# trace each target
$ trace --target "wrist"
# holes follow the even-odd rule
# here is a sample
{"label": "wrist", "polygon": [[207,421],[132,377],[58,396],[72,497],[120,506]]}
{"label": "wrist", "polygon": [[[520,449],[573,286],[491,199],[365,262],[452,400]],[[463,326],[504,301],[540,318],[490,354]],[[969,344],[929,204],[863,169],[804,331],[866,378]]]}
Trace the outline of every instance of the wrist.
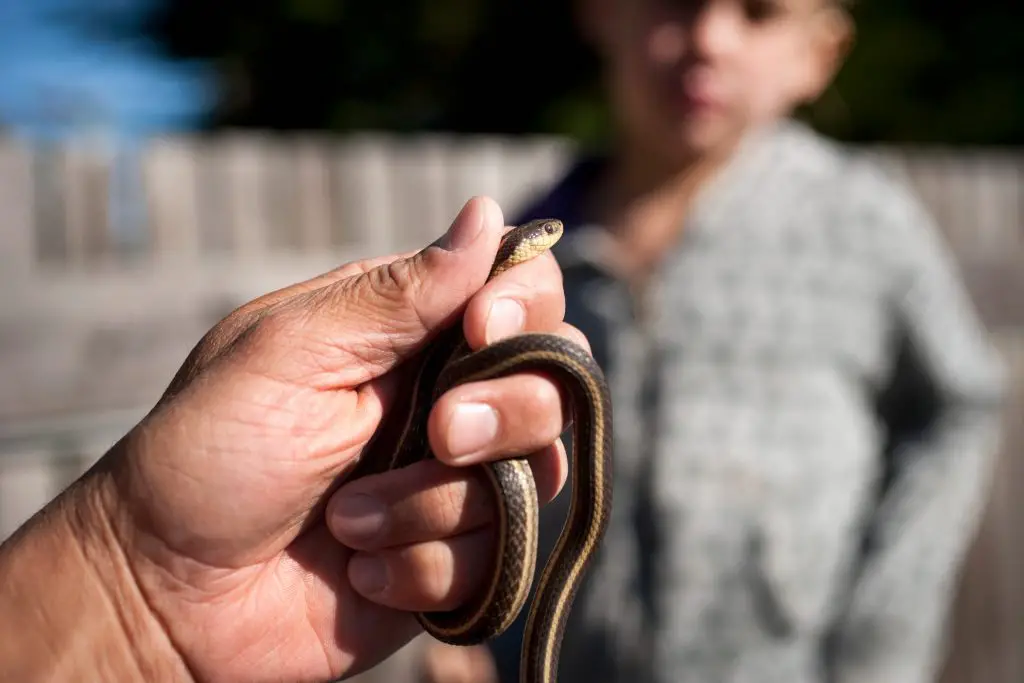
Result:
{"label": "wrist", "polygon": [[25,682],[86,679],[113,681],[144,680],[157,682],[190,680],[188,671],[161,625],[149,609],[133,577],[124,550],[110,526],[112,499],[106,474],[94,470],[74,484],[28,522],[0,548],[0,658],[4,674],[1,678]]}

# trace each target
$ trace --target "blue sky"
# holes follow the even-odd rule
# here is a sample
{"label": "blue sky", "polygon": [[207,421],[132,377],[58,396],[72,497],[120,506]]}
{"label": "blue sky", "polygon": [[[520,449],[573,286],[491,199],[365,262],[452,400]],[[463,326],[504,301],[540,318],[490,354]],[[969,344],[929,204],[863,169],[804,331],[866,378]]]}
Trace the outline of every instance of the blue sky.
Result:
{"label": "blue sky", "polygon": [[[146,45],[138,41],[113,44],[89,40],[60,25],[47,16],[56,10],[100,4],[100,0],[0,0],[0,127],[12,129],[16,133],[35,135],[65,132],[70,123],[98,125],[121,137],[136,138],[159,132],[191,128],[212,99],[212,87],[203,68],[163,61]],[[140,8],[146,0],[106,0],[106,4],[130,10]]]}

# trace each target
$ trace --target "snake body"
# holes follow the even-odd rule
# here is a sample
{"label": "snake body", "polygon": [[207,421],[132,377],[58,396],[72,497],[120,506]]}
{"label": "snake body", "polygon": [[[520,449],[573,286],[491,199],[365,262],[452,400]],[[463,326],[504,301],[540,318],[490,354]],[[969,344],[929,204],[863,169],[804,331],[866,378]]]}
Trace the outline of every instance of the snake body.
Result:
{"label": "snake body", "polygon": [[[610,396],[602,370],[586,351],[560,335],[528,333],[509,337],[473,352],[464,339],[460,320],[436,336],[415,359],[412,390],[402,395],[362,460],[353,471],[350,478],[396,469],[433,456],[427,438],[426,421],[434,401],[455,385],[497,378],[520,372],[539,371],[559,383],[571,403],[573,442],[571,469],[572,497],[569,513],[555,548],[540,577],[524,633],[520,663],[520,683],[553,683],[557,679],[559,652],[569,612],[582,579],[606,530],[612,502],[612,440]],[[537,555],[539,506],[532,472],[526,458],[510,458],[481,465],[497,497],[498,535],[491,579],[477,597],[452,611],[416,614],[424,630],[440,641],[457,645],[477,644],[501,634],[513,623],[527,600],[534,577]],[[490,278],[549,249],[562,236],[562,222],[543,218],[515,227],[505,234],[491,268]]]}

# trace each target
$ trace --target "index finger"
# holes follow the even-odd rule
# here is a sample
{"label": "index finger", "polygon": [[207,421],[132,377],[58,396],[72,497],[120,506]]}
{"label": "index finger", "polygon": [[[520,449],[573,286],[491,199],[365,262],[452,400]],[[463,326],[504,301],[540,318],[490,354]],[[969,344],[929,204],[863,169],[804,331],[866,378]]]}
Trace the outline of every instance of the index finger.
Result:
{"label": "index finger", "polygon": [[[478,349],[507,335],[520,332],[553,332],[559,328],[565,315],[565,302],[562,273],[554,256],[549,250],[530,260],[515,266],[491,279],[467,302],[463,316],[463,331],[470,348]],[[520,318],[518,327],[510,327],[508,321],[513,317],[510,311],[518,305]]]}

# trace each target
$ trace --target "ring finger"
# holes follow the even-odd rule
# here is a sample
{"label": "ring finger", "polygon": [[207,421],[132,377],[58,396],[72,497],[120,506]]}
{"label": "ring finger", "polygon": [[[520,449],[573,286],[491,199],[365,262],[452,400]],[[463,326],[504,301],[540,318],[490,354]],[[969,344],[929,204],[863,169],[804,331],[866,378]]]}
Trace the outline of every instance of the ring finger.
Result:
{"label": "ring finger", "polygon": [[348,573],[350,584],[362,596],[384,606],[407,611],[433,611],[453,609],[468,600],[483,583],[484,577],[492,563],[495,533],[491,526],[476,531],[447,539],[426,542],[373,554],[357,553],[349,560]]}

